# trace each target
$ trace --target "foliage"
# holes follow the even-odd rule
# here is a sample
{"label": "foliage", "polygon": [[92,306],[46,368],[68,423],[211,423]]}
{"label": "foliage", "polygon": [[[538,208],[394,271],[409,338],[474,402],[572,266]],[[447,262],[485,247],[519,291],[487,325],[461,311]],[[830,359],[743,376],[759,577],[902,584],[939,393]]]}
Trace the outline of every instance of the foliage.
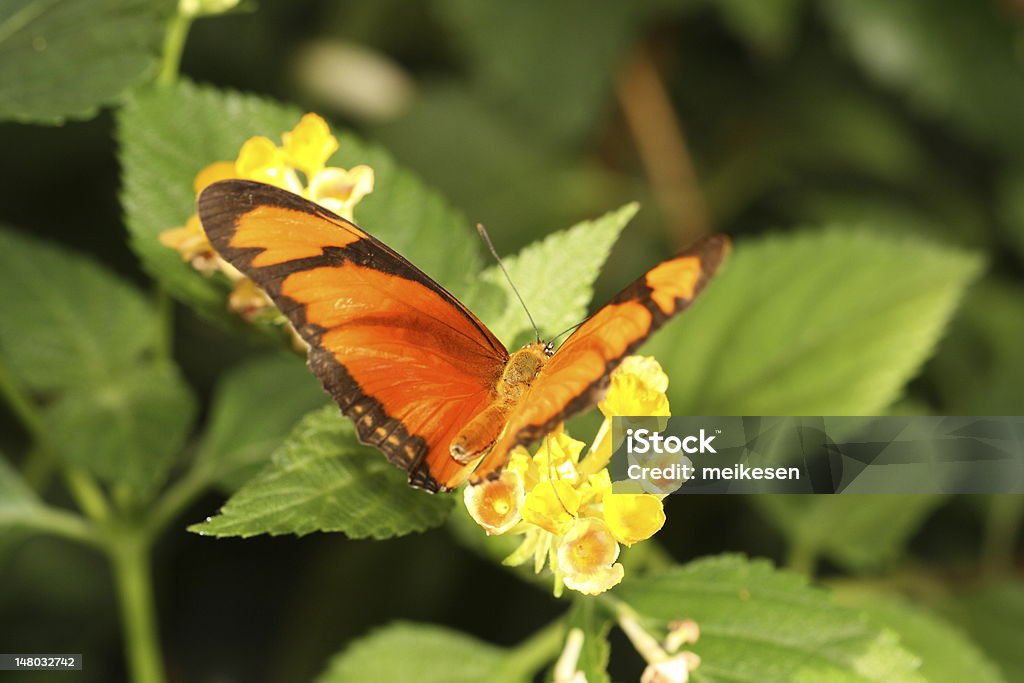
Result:
{"label": "foliage", "polygon": [[[533,339],[527,316],[471,228],[484,222],[544,337],[563,331],[707,225],[733,236],[735,250],[702,299],[645,345],[667,370],[672,409],[691,415],[1015,414],[1022,409],[1020,340],[1024,335],[1024,96],[1020,9],[1011,2],[854,0],[558,2],[268,3],[224,16],[233,0],[14,0],[0,8],[0,128],[12,178],[0,188],[0,566],[0,641],[24,651],[102,649],[115,640],[106,566],[39,542],[47,534],[83,545],[106,560],[120,609],[129,680],[142,683],[166,681],[161,644],[183,679],[522,682],[552,677],[561,652],[590,683],[633,678],[651,659],[627,625],[635,623],[665,658],[678,619],[693,619],[701,631],[681,647],[701,657],[690,681],[1009,681],[1022,679],[1020,545],[1023,507],[1014,499],[931,496],[752,497],[742,506],[694,496],[671,501],[661,544],[623,550],[627,580],[605,595],[552,602],[532,569],[500,570],[517,539],[484,537],[452,495],[430,496],[407,487],[404,474],[358,440],[295,352],[227,310],[227,278],[203,276],[158,238],[195,214],[195,176],[212,162],[233,159],[251,136],[279,139],[314,102],[339,133],[332,165],[373,167],[376,188],[355,208],[355,220],[466,302],[510,348]],[[359,103],[386,96],[383,72],[411,85],[384,115],[369,117]],[[89,655],[82,681],[122,679],[115,656]],[[316,67],[307,55],[318,45],[339,60],[337,68]],[[195,633],[217,632],[226,655],[196,643]],[[714,554],[738,548],[770,559]],[[235,602],[258,617],[241,624]],[[334,79],[307,79],[312,68]]]}

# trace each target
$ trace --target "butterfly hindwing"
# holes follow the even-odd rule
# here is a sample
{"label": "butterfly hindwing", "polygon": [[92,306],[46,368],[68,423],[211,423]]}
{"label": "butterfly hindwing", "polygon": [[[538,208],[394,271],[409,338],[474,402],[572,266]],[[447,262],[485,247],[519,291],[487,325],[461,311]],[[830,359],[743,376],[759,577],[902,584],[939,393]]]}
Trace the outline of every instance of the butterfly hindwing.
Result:
{"label": "butterfly hindwing", "polygon": [[503,434],[493,449],[473,473],[471,481],[477,482],[496,472],[503,466],[509,451],[517,445],[527,445],[541,438],[568,418],[593,406],[602,399],[607,389],[611,373],[627,355],[633,352],[655,331],[688,306],[704,288],[728,253],[729,241],[724,235],[714,235],[656,266],[621,292],[580,326],[553,355],[543,368],[523,399],[510,414]]}
{"label": "butterfly hindwing", "polygon": [[309,365],[345,414],[354,421],[360,439],[382,451],[391,461],[407,470],[411,484],[432,491],[453,488],[467,477],[471,468],[452,459],[448,447],[459,430],[489,405],[497,379],[509,356],[503,346],[456,298],[398,254],[356,226],[313,203],[271,185],[231,179],[210,185],[199,197],[199,216],[214,247],[226,260],[265,290],[310,347]]}

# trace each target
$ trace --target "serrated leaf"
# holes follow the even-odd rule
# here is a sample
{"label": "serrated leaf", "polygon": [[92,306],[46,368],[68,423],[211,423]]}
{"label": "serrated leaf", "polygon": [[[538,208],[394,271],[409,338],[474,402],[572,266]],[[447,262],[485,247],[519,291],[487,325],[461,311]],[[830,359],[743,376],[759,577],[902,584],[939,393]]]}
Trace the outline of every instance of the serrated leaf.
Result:
{"label": "serrated leaf", "polygon": [[[118,130],[124,185],[122,196],[132,245],[147,271],[177,297],[215,316],[225,316],[226,290],[193,270],[175,251],[158,242],[159,233],[184,224],[195,209],[193,180],[197,172],[215,161],[234,160],[245,140],[260,134],[280,143],[281,135],[295,127],[302,111],[261,98],[182,82],[173,88],[153,89],[136,95],[119,113]],[[375,191],[354,210],[359,224],[408,257],[438,281],[461,294],[478,265],[475,241],[471,238],[465,219],[412,175],[398,167],[386,153],[347,134],[339,135],[341,148],[329,163],[348,167],[365,163],[375,170]]]}
{"label": "serrated leaf", "polygon": [[375,449],[357,444],[351,423],[340,414],[334,405],[311,413],[303,419],[272,458],[272,463],[247,483],[229,499],[218,515],[189,529],[203,535],[247,537],[265,533],[272,535],[288,534],[305,535],[315,531],[342,532],[352,538],[387,538],[424,530],[443,523],[455,499],[451,496],[433,495],[408,487],[405,473],[391,464]]}
{"label": "serrated leaf", "polygon": [[1024,650],[1020,646],[1024,621],[1024,582],[1006,580],[980,587],[944,600],[938,607],[950,622],[967,633],[999,667],[1005,679],[1012,682],[1024,680]]}
{"label": "serrated leaf", "polygon": [[11,119],[25,122],[58,124],[69,118],[85,118],[93,116],[101,106],[114,102],[128,88],[155,71],[166,20],[175,5],[169,0],[8,0],[0,6],[0,120]]}
{"label": "serrated leaf", "polygon": [[915,657],[900,646],[893,634],[865,622],[856,611],[835,605],[826,592],[808,586],[806,579],[798,575],[773,569],[769,562],[734,555],[703,559],[658,575],[625,582],[615,593],[643,616],[665,623],[677,618],[692,618],[700,625],[700,641],[688,647],[702,658],[692,678],[699,683],[732,683],[736,681],[757,681],[761,683],[868,683],[925,683],[915,671],[918,663]]}
{"label": "serrated leaf", "polygon": [[993,4],[971,0],[954,0],[938,3],[921,0],[831,0],[824,4],[825,14],[865,70],[879,81],[908,97],[917,108],[929,115],[946,120],[967,135],[995,149],[1024,150],[1024,129],[1019,125],[1024,113],[1024,73],[1017,49],[1017,29]]}
{"label": "serrated leaf", "polygon": [[195,467],[204,480],[213,481],[230,490],[234,490],[270,460],[271,455],[304,415],[328,401],[319,383],[300,359],[294,355],[274,355],[251,360],[231,369],[218,383],[212,402],[210,417],[199,447]]}
{"label": "serrated leaf", "polygon": [[69,464],[86,469],[104,481],[128,485],[136,497],[144,499],[162,484],[185,443],[196,411],[196,400],[175,367],[160,364],[137,367],[109,378],[102,383],[69,391],[47,408],[44,418],[49,430],[49,444],[56,454]]}
{"label": "serrated leaf", "polygon": [[855,588],[839,588],[836,593],[836,601],[864,613],[877,625],[894,631],[899,635],[901,644],[920,658],[922,662],[920,672],[929,683],[960,683],[964,681],[975,683],[1005,683],[1005,679],[963,631],[895,595]]}
{"label": "serrated leaf", "polygon": [[0,291],[11,293],[0,302],[0,352],[9,368],[26,387],[38,391],[48,391],[71,386],[89,386],[135,363],[155,346],[158,326],[150,305],[136,290],[87,258],[5,228],[0,228]]}
{"label": "serrated leaf", "polygon": [[529,677],[500,675],[499,671],[505,658],[506,651],[461,633],[438,626],[397,623],[385,627],[354,643],[332,660],[325,672],[315,679],[315,683],[392,683],[398,681],[413,683],[477,683],[484,681],[495,683],[525,683]]}
{"label": "serrated leaf", "polygon": [[980,269],[980,259],[971,253],[915,239],[889,238],[858,230],[829,229],[778,236],[740,243],[720,274],[691,309],[653,338],[644,351],[656,355],[670,376],[669,397],[675,414],[711,415],[876,415],[892,402],[930,354],[965,289]]}
{"label": "serrated leaf", "polygon": [[850,495],[827,496],[804,495],[794,496],[753,496],[754,505],[778,528],[786,535],[789,543],[812,555],[824,554],[851,571],[876,569],[899,558],[913,534],[918,530],[929,514],[945,500],[945,496],[915,495]]}
{"label": "serrated leaf", "polygon": [[[582,222],[564,231],[552,234],[504,261],[506,268],[538,325],[543,336],[549,338],[583,319],[593,294],[593,284],[619,235],[638,210],[638,204],[628,204],[595,220]],[[526,315],[499,268],[495,266],[484,271],[480,279],[484,283],[503,292],[505,296],[486,302],[478,296],[473,306],[476,313],[508,347],[513,348],[528,335],[532,340],[533,332]]]}

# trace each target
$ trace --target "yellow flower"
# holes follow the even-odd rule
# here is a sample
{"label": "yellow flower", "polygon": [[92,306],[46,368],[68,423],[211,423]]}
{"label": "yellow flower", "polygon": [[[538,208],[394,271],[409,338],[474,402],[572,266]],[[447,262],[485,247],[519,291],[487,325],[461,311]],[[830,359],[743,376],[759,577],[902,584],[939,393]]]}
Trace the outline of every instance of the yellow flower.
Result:
{"label": "yellow flower", "polygon": [[646,494],[621,494],[608,494],[603,500],[604,519],[617,541],[627,546],[648,539],[661,529],[665,521],[662,501],[654,495]]}
{"label": "yellow flower", "polygon": [[628,546],[649,538],[664,526],[665,516],[660,497],[637,490],[636,494],[613,493],[607,466],[612,453],[611,422],[612,409],[628,410],[632,415],[668,415],[667,378],[654,358],[628,357],[613,374],[609,395],[601,405],[607,416],[585,458],[581,457],[585,444],[567,435],[561,426],[545,437],[533,455],[521,447],[512,450],[503,475],[515,475],[524,493],[517,523],[498,523],[481,508],[493,495],[490,482],[468,487],[465,497],[467,510],[488,534],[513,533],[523,535],[522,543],[504,562],[515,567],[533,559],[535,573],[550,565],[554,580],[554,593],[559,596],[563,586],[589,595],[607,590],[623,579],[624,569],[617,561],[621,544]]}
{"label": "yellow flower", "polygon": [[580,495],[569,482],[561,480],[545,480],[537,484],[526,497],[522,516],[525,521],[556,535],[564,534],[571,527],[579,509]]}
{"label": "yellow flower", "polygon": [[310,179],[324,169],[327,161],[337,150],[339,146],[324,119],[315,114],[306,113],[291,132],[283,134],[283,154],[287,163],[301,171]]}
{"label": "yellow flower", "polygon": [[269,297],[250,279],[242,279],[237,281],[229,297],[228,310],[238,313],[249,320],[262,310],[270,305]]}
{"label": "yellow flower", "polygon": [[347,219],[352,221],[352,209],[362,198],[373,191],[374,177],[372,169],[367,166],[356,166],[349,170],[332,167],[326,168],[314,175],[309,184],[308,197],[329,210]]}
{"label": "yellow flower", "polygon": [[239,177],[236,162],[219,161],[211,164],[200,171],[196,176],[193,183],[193,190],[197,196],[209,185],[215,182]]}
{"label": "yellow flower", "polygon": [[187,221],[185,226],[165,231],[158,236],[159,241],[166,246],[176,249],[180,254],[182,259],[187,262],[195,269],[207,275],[219,270],[219,259],[202,228],[201,224],[197,215],[193,215]]}
{"label": "yellow flower", "polygon": [[607,590],[620,582],[624,575],[624,569],[621,563],[616,563],[620,550],[619,545],[606,524],[598,518],[585,518],[577,520],[571,529],[563,538],[557,549],[558,566],[566,586],[584,594],[595,595]]}
{"label": "yellow flower", "polygon": [[[374,189],[374,171],[366,166],[357,166],[349,170],[325,166],[329,158],[339,147],[325,120],[314,114],[305,114],[292,131],[282,134],[283,145],[279,147],[269,138],[259,135],[243,142],[235,161],[218,161],[204,167],[195,177],[192,187],[197,195],[213,182],[234,178],[267,183],[303,196],[352,221],[354,206]],[[228,308],[248,319],[286,325],[286,319],[273,308],[268,297],[237,270],[217,255],[202,229],[198,216],[192,215],[184,226],[167,230],[159,235],[160,242],[177,250],[183,259],[206,276],[219,271],[234,286],[228,298]],[[293,344],[298,348],[306,345],[288,325]],[[215,0],[226,6],[228,0]],[[300,171],[305,177],[305,185],[300,177]]]}
{"label": "yellow flower", "polygon": [[613,416],[666,416],[670,415],[666,393],[669,379],[654,357],[628,356],[612,374],[609,390],[605,398],[598,406],[607,419]]}
{"label": "yellow flower", "polygon": [[239,178],[270,184],[300,194],[302,193],[302,186],[294,169],[288,166],[285,161],[285,154],[269,138],[258,136],[249,139],[243,144],[236,161],[236,171]]}
{"label": "yellow flower", "polygon": [[514,527],[522,518],[522,511],[525,493],[521,477],[514,470],[507,469],[496,479],[486,481],[477,486],[467,487],[464,493],[465,505],[471,516],[489,534],[502,534]]}

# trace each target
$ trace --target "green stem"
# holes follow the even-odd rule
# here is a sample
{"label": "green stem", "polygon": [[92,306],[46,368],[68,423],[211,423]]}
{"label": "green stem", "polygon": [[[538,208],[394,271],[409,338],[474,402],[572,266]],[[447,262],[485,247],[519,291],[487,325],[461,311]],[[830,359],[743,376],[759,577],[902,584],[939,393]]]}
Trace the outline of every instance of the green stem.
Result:
{"label": "green stem", "polygon": [[43,441],[45,434],[45,430],[42,418],[35,406],[4,364],[0,361],[0,394],[31,436],[37,441]]}
{"label": "green stem", "polygon": [[989,506],[986,514],[982,565],[989,574],[1005,573],[1012,569],[1016,544],[1024,521],[1024,495],[994,495],[989,498]]}
{"label": "green stem", "polygon": [[117,530],[110,540],[109,548],[121,610],[122,627],[124,632],[126,658],[133,683],[166,683],[158,640],[151,574],[149,545],[144,535],[135,530]]}
{"label": "green stem", "polygon": [[26,510],[23,515],[9,515],[4,517],[4,523],[13,526],[17,526],[34,529],[88,545],[97,546],[101,545],[101,540],[94,527],[86,520],[79,516],[60,509],[39,505]]}
{"label": "green stem", "polygon": [[102,490],[93,478],[84,471],[69,467],[64,470],[64,477],[68,488],[80,509],[86,513],[92,519],[98,521],[106,521],[110,516],[110,509],[109,504]]}
{"label": "green stem", "polygon": [[147,518],[147,531],[152,537],[156,537],[169,524],[190,504],[207,489],[210,483],[205,476],[192,469],[187,474],[172,485],[155,503]]}
{"label": "green stem", "polygon": [[790,546],[786,562],[787,569],[803,574],[809,577],[813,577],[817,569],[818,557],[818,551],[814,544],[797,539]]}
{"label": "green stem", "polygon": [[529,679],[544,666],[556,658],[562,646],[565,634],[565,626],[561,618],[552,622],[528,638],[509,652],[502,667],[489,679],[496,681],[508,681]]}
{"label": "green stem", "polygon": [[158,84],[165,87],[173,85],[177,80],[183,51],[191,23],[192,17],[182,14],[179,10],[171,19],[166,32],[163,47],[163,54],[161,66],[157,80]]}
{"label": "green stem", "polygon": [[[37,408],[4,365],[0,362],[0,394],[33,439],[37,455],[32,457],[54,460],[44,421]],[[107,518],[109,510],[104,494],[95,482],[84,472],[68,468],[65,472],[65,479],[71,492],[80,508],[95,520],[102,520]]]}

